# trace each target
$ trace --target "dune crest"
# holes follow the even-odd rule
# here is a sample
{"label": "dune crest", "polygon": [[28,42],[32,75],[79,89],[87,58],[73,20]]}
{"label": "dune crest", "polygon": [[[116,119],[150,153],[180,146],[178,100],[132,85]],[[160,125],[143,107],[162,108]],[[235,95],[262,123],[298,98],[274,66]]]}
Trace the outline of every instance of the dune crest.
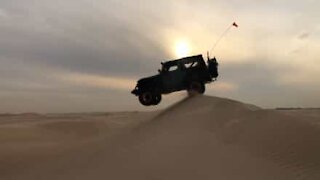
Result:
{"label": "dune crest", "polygon": [[290,116],[290,112],[284,112],[273,110],[264,110],[256,106],[231,100],[214,97],[202,96],[198,96],[189,99],[182,103],[173,106],[174,111],[164,111],[161,116],[166,117],[174,116],[184,120],[188,119],[198,121],[195,123],[198,127],[201,124],[218,138],[220,142],[227,144],[236,145],[258,157],[265,158],[273,161],[282,168],[291,169],[297,175],[305,178],[320,177],[320,158],[319,154],[320,150],[320,111],[313,110],[313,118],[319,120],[317,121],[306,118],[305,110],[300,110],[305,113],[294,112],[294,116]]}

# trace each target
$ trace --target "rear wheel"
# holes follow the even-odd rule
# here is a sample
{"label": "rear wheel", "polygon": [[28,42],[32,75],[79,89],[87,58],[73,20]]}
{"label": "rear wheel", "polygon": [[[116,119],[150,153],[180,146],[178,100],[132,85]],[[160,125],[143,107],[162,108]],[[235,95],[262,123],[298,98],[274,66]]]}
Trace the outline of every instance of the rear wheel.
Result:
{"label": "rear wheel", "polygon": [[195,81],[194,81],[190,83],[187,91],[188,91],[189,94],[204,94],[205,90],[205,86],[204,83]]}
{"label": "rear wheel", "polygon": [[152,105],[154,100],[153,95],[151,92],[145,92],[139,95],[139,100],[142,105],[147,106],[148,106]]}

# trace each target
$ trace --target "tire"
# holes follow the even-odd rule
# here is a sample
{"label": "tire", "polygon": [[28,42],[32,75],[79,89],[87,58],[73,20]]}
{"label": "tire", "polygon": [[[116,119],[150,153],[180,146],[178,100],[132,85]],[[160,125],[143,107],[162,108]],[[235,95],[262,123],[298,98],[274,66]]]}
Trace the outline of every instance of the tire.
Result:
{"label": "tire", "polygon": [[153,103],[151,104],[155,105],[157,105],[161,102],[162,96],[161,98],[161,94],[157,94],[153,95]]}
{"label": "tire", "polygon": [[152,93],[150,92],[145,92],[139,95],[139,100],[141,104],[145,106],[149,106],[153,104],[154,98]]}
{"label": "tire", "polygon": [[187,91],[188,91],[189,94],[204,94],[205,90],[205,86],[204,83],[195,81],[194,81],[190,83]]}

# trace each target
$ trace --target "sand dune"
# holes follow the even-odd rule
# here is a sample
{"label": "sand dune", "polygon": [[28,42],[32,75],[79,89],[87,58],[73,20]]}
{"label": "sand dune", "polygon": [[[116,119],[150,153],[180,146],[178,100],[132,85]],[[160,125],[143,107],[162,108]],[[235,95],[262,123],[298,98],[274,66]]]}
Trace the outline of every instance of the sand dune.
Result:
{"label": "sand dune", "polygon": [[154,180],[181,179],[188,180],[201,179],[208,180],[241,179],[245,180],[254,179],[265,180],[286,179],[320,179],[320,111],[315,109],[311,111],[303,110],[286,111],[272,110],[265,110],[255,106],[227,99],[204,96],[197,96],[187,98],[160,112],[109,113],[44,115],[6,115],[0,116],[0,179],[53,179],[81,179],[139,179]]}

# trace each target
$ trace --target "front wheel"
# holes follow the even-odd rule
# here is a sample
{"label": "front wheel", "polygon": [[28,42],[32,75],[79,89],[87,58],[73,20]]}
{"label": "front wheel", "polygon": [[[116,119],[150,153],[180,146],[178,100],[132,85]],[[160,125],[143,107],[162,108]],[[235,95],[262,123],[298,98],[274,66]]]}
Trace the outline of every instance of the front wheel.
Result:
{"label": "front wheel", "polygon": [[188,88],[187,90],[189,94],[193,94],[197,93],[200,94],[204,94],[205,90],[205,86],[204,83],[195,81],[194,81],[190,83]]}
{"label": "front wheel", "polygon": [[152,105],[154,100],[153,95],[151,92],[145,92],[139,95],[139,100],[142,105],[147,106],[148,106]]}

